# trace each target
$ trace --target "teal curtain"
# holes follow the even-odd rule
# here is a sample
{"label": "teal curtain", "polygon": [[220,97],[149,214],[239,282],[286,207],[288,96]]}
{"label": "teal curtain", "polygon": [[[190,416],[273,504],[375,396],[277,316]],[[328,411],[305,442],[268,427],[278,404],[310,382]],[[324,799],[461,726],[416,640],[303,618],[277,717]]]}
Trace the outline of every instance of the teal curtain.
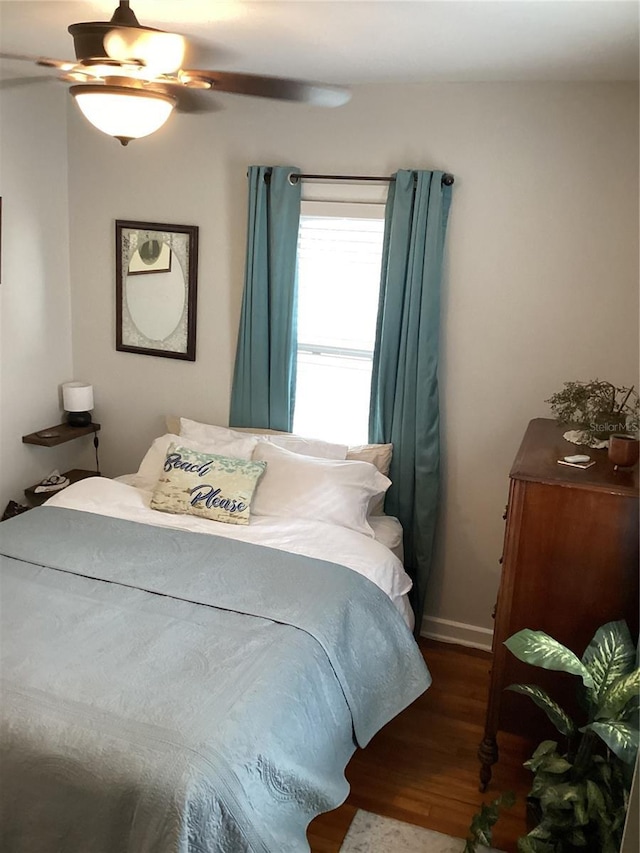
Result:
{"label": "teal curtain", "polygon": [[403,170],[397,172],[390,186],[386,210],[380,299],[373,367],[369,430],[371,442],[392,443],[394,448],[390,477],[393,481],[385,502],[385,513],[398,517],[404,528],[405,565],[413,581],[412,600],[418,635],[424,608],[425,590],[431,563],[438,505],[439,477],[439,425],[438,370],[440,291],[444,241],[452,189],[442,184],[443,172]]}
{"label": "teal curtain", "polygon": [[288,177],[301,171],[295,167],[250,166],[248,174],[249,188],[247,251],[244,290],[231,399],[230,425],[269,428],[291,432],[294,406],[297,336],[296,275],[297,246],[300,212],[301,182],[292,183]]}

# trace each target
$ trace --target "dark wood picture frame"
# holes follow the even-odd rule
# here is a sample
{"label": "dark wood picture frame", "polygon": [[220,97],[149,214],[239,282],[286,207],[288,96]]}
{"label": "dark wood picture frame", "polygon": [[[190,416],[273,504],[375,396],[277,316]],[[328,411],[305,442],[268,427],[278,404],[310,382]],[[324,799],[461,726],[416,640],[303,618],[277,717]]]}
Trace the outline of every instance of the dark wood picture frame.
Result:
{"label": "dark wood picture frame", "polygon": [[[198,245],[199,228],[193,225],[181,225],[123,220],[115,220],[116,276],[116,351],[191,361],[196,361],[197,283]],[[187,235],[185,252],[172,250],[172,267],[182,269],[186,291],[183,314],[177,328],[177,332],[164,341],[154,341],[146,337],[133,323],[126,300],[126,284],[128,260],[132,244],[132,232],[157,232],[173,247],[173,241],[182,245],[180,235]],[[129,332],[131,328],[136,328],[135,343],[131,341],[132,336]]]}

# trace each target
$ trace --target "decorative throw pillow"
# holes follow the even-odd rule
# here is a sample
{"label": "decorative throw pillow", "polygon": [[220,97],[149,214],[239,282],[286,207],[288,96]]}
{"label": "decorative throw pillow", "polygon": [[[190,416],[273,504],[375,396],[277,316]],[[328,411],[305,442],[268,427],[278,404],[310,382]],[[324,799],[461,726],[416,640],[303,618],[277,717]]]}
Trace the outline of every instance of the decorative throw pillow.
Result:
{"label": "decorative throw pillow", "polygon": [[374,533],[367,521],[369,502],[375,496],[384,494],[390,483],[373,465],[365,462],[316,458],[296,454],[267,442],[259,442],[254,452],[254,460],[262,460],[268,463],[267,471],[257,492],[252,510],[255,515],[286,518],[299,518],[320,521],[352,529],[371,537]]}
{"label": "decorative throw pillow", "polygon": [[150,505],[152,509],[171,513],[196,515],[216,521],[234,524],[249,524],[251,502],[258,482],[267,466],[265,461],[252,461],[202,452],[172,443],[167,451],[162,473],[155,488]]}

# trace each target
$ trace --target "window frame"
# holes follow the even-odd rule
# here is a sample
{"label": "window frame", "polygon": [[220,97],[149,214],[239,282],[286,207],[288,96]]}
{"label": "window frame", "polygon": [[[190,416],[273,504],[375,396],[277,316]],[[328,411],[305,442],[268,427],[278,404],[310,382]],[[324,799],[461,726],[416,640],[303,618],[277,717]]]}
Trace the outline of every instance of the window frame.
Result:
{"label": "window frame", "polygon": [[[300,216],[301,220],[306,217],[333,219],[373,219],[384,221],[385,217],[388,186],[373,185],[305,183],[303,187]],[[373,361],[374,351],[354,348],[324,345],[298,340],[296,350],[296,360],[301,356],[325,355],[332,357],[362,361],[372,365]]]}

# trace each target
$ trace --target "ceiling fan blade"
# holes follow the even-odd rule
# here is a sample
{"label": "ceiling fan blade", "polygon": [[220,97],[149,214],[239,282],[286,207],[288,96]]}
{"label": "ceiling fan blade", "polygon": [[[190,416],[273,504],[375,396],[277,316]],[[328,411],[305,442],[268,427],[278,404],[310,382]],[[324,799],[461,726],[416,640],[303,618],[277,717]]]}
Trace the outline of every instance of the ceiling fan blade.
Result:
{"label": "ceiling fan blade", "polygon": [[56,82],[58,78],[50,76],[40,75],[42,76],[26,77],[16,77],[0,79],[0,91],[9,90],[15,88],[19,88],[30,85]]}
{"label": "ceiling fan blade", "polygon": [[27,61],[37,63],[38,57],[20,54],[10,53],[4,52],[0,52],[0,59],[12,60],[21,61]]}
{"label": "ceiling fan blade", "polygon": [[233,93],[287,101],[302,102],[317,106],[333,107],[342,105],[350,99],[350,91],[342,87],[293,79],[231,72],[202,70],[190,70],[179,73],[182,81],[204,81],[210,83],[214,91]]}
{"label": "ceiling fan blade", "polygon": [[4,60],[27,61],[41,66],[55,68],[64,71],[70,70],[76,66],[77,62],[69,60],[62,60],[45,57],[32,56],[28,55],[0,52],[0,59]]}
{"label": "ceiling fan blade", "polygon": [[156,91],[169,96],[176,101],[175,112],[197,114],[218,112],[223,108],[215,99],[211,98],[209,86],[205,88],[193,88],[186,85],[176,78],[164,78],[153,81],[150,85],[151,90]]}
{"label": "ceiling fan blade", "polygon": [[209,91],[190,89],[184,86],[172,86],[169,93],[176,99],[176,112],[182,113],[195,114],[212,113],[220,111],[222,107],[216,100],[212,98]]}

